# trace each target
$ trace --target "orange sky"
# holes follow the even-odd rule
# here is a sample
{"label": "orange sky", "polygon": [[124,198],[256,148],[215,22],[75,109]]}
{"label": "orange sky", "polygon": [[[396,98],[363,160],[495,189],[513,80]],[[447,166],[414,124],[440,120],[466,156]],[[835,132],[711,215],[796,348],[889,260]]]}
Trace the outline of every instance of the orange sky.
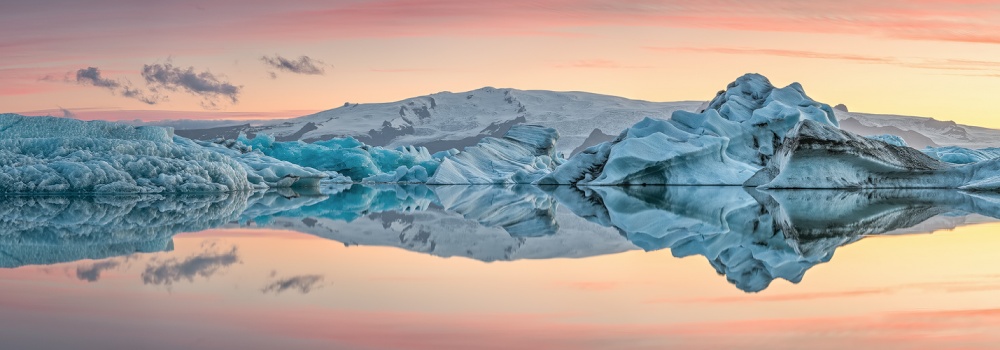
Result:
{"label": "orange sky", "polygon": [[[296,116],[353,102],[384,102],[441,91],[464,91],[486,86],[538,89],[587,91],[655,101],[706,100],[744,72],[760,72],[779,85],[800,81],[813,98],[831,104],[844,103],[853,111],[928,116],[967,124],[1000,127],[992,116],[1000,110],[993,102],[1000,85],[1000,5],[994,1],[891,0],[887,1],[660,1],[550,0],[528,1],[389,0],[309,1],[190,1],[141,3],[121,0],[97,0],[66,3],[54,0],[4,4],[0,17],[0,105],[5,112],[52,111],[113,119],[194,117],[268,118]],[[314,70],[306,75],[266,64],[263,57],[295,59],[307,55]],[[175,75],[164,83],[141,73],[144,67],[166,68]],[[78,78],[77,72],[90,66],[99,69],[99,80]]]}

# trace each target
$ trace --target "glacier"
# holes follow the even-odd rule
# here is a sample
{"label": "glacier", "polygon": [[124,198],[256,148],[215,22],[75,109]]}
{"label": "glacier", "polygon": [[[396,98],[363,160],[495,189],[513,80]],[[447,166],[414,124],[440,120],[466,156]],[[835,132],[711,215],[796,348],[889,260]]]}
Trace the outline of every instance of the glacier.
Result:
{"label": "glacier", "polygon": [[29,117],[13,114],[0,114],[0,192],[13,193],[42,192],[105,193],[219,192],[260,189],[272,187],[315,186],[328,175],[316,170],[277,160],[258,154],[236,157],[219,147],[207,147],[194,141],[173,135],[171,129],[156,127],[134,127],[118,123],[99,121],[84,121],[51,117]]}

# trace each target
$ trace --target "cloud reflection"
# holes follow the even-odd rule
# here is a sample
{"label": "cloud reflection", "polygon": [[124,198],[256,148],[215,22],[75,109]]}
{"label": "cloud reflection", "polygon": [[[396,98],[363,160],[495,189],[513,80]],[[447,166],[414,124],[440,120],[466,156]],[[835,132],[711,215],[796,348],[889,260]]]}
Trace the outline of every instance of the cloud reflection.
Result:
{"label": "cloud reflection", "polygon": [[90,282],[95,282],[99,280],[102,272],[114,269],[122,265],[120,262],[113,260],[107,260],[92,264],[88,266],[78,266],[76,272],[76,277],[80,280]]}
{"label": "cloud reflection", "polygon": [[160,262],[153,261],[146,268],[141,277],[144,284],[162,285],[169,286],[184,279],[192,283],[195,277],[207,278],[240,261],[237,252],[237,247],[233,246],[229,250],[221,252],[213,251],[214,243],[205,251],[182,260],[174,258]]}
{"label": "cloud reflection", "polygon": [[319,275],[300,275],[277,280],[268,284],[261,290],[264,293],[280,294],[286,291],[292,290],[297,291],[302,294],[308,294],[313,290],[321,287],[325,276]]}

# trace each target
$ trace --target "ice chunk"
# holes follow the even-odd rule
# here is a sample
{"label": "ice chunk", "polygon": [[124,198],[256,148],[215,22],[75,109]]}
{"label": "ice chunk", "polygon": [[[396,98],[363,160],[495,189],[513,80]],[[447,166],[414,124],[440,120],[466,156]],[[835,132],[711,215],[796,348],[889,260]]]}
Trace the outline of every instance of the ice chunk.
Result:
{"label": "ice chunk", "polygon": [[777,154],[766,167],[753,176],[745,185],[772,188],[959,188],[981,190],[996,190],[1000,174],[1000,159],[993,159],[960,166],[942,162],[910,147],[901,147],[870,139],[826,125],[810,121],[804,121],[787,135]]}
{"label": "ice chunk", "polygon": [[136,127],[121,123],[101,121],[83,121],[67,118],[43,117],[32,117],[15,114],[0,114],[0,139],[41,138],[89,138],[137,141],[149,141],[167,143],[172,142],[174,129],[151,126],[142,126]]}
{"label": "ice chunk", "polygon": [[531,125],[515,125],[501,138],[485,138],[476,145],[456,154],[444,157],[436,172],[427,183],[436,184],[526,184],[534,182],[554,169],[562,160],[555,155],[555,144],[559,134],[554,129]]}
{"label": "ice chunk", "polygon": [[569,160],[549,175],[539,180],[538,184],[559,184],[572,183],[596,185],[649,184],[712,185],[739,185],[746,181],[771,158],[787,131],[804,119],[836,127],[838,123],[830,106],[809,99],[799,84],[794,83],[784,88],[776,88],[763,76],[749,73],[739,78],[707,104],[707,108],[699,113],[675,111],[670,120],[645,119],[627,130],[614,141],[592,147]]}
{"label": "ice chunk", "polygon": [[[348,177],[354,181],[387,182],[398,177],[401,182],[426,181],[426,177],[434,173],[438,166],[440,160],[433,158],[426,148],[409,146],[392,149],[368,146],[352,138],[338,138],[310,143],[300,141],[286,142],[276,142],[273,136],[260,134],[250,140],[241,134],[238,143],[269,156],[301,166],[327,171],[333,171]],[[408,170],[401,173],[397,171],[402,166]]]}
{"label": "ice chunk", "polygon": [[941,161],[956,164],[968,164],[980,162],[1000,157],[1000,148],[994,148],[972,149],[954,146],[933,148],[929,147],[922,150],[925,154]]}
{"label": "ice chunk", "polygon": [[362,180],[362,183],[426,183],[428,180],[428,171],[420,165],[409,167],[401,165],[394,171],[371,176]]}
{"label": "ice chunk", "polygon": [[125,193],[194,192],[224,192],[286,186],[315,186],[325,174],[291,164],[254,156],[233,157],[225,148],[204,147],[190,140],[171,136],[170,130],[156,127],[132,127],[124,124],[103,122],[85,122],[71,119],[48,117],[27,117],[3,113],[0,118],[3,129],[0,135],[0,192],[64,192],[87,193],[106,192]]}
{"label": "ice chunk", "polygon": [[904,139],[898,136],[890,134],[882,134],[880,135],[876,135],[866,136],[867,138],[880,141],[896,146],[903,147],[908,147]]}

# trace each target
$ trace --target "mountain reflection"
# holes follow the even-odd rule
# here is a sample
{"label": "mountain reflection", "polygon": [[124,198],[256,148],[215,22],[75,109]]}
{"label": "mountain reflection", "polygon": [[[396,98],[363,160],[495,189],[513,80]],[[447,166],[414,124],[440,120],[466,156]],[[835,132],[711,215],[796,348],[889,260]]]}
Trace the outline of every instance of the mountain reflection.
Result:
{"label": "mountain reflection", "polygon": [[[335,191],[309,193],[289,191],[203,195],[83,196],[6,197],[0,204],[0,267],[47,264],[170,250],[172,235],[218,227],[255,227],[294,230],[351,245],[389,246],[442,257],[460,256],[485,261],[589,257],[639,249],[650,251],[669,249],[675,257],[701,255],[726,279],[745,292],[763,291],[776,278],[798,283],[812,266],[829,261],[837,248],[871,235],[927,232],[996,219],[1000,213],[1000,195],[943,190],[797,190],[761,191],[736,187],[635,186],[631,187],[439,186],[407,185],[366,186],[355,185]],[[267,291],[299,290],[304,293],[322,280],[321,275],[277,281]],[[97,280],[100,270],[77,271],[83,279]],[[163,281],[191,276],[170,273]],[[184,262],[176,261],[179,272]]]}

